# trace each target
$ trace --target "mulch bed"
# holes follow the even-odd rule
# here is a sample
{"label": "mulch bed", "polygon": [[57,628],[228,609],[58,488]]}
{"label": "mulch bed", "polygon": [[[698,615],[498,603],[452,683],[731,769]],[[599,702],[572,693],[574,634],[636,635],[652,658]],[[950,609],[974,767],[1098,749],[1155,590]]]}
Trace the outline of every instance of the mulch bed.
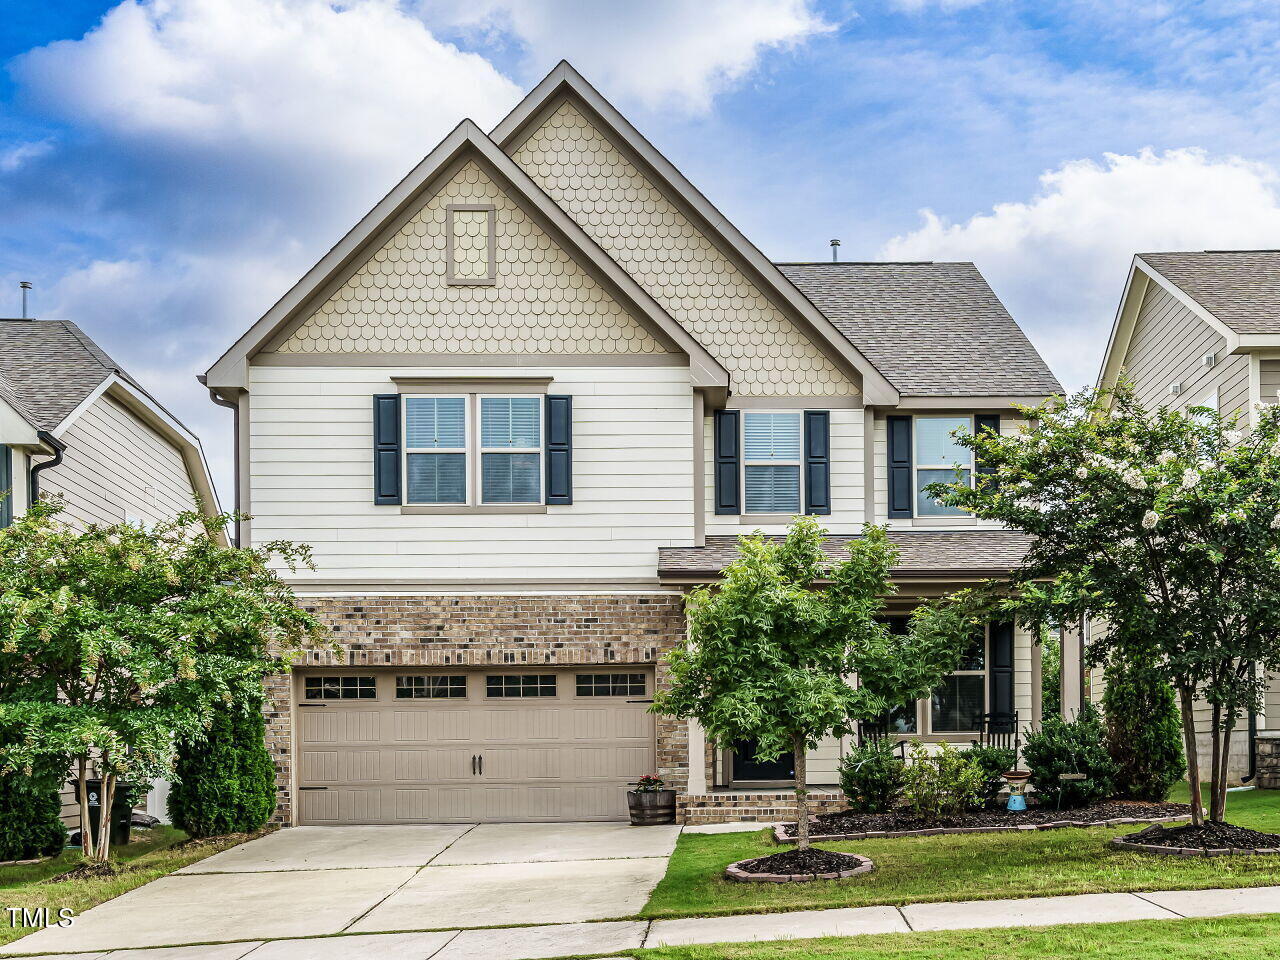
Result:
{"label": "mulch bed", "polygon": [[[1146,823],[1162,823],[1186,820],[1192,810],[1187,804],[1110,801],[1090,807],[1064,810],[1032,807],[1025,811],[1010,812],[1002,808],[976,811],[952,817],[926,821],[904,811],[887,814],[861,814],[845,812],[823,814],[811,819],[810,835],[812,839],[843,840],[1048,829]],[[795,843],[796,824],[788,823],[775,826],[775,837],[780,843]]]}
{"label": "mulch bed", "polygon": [[870,872],[875,865],[867,857],[812,848],[805,850],[791,849],[764,857],[741,861],[728,865],[726,875],[732,880],[740,882],[762,882],[775,883],[800,882],[823,879],[842,879]]}
{"label": "mulch bed", "polygon": [[1111,844],[1118,849],[1168,856],[1210,856],[1272,854],[1280,854],[1280,835],[1264,833],[1218,821],[1207,821],[1199,826],[1188,824],[1172,827],[1154,825],[1136,833],[1113,839]]}

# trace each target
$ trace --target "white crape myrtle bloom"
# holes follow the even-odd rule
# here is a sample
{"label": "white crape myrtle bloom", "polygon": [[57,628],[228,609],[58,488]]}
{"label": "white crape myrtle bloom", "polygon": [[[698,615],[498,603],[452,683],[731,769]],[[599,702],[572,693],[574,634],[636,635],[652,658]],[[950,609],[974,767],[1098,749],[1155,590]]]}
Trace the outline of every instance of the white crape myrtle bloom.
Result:
{"label": "white crape myrtle bloom", "polygon": [[1183,471],[1181,482],[1181,488],[1188,490],[1192,489],[1199,483],[1201,476],[1197,470],[1190,468]]}
{"label": "white crape myrtle bloom", "polygon": [[1172,451],[1164,450],[1157,457],[1158,464],[1165,466],[1177,459],[1177,456]]}
{"label": "white crape myrtle bloom", "polygon": [[1141,523],[1143,528],[1149,530],[1154,529],[1159,520],[1159,514],[1153,510],[1147,510],[1144,514]]}
{"label": "white crape myrtle bloom", "polygon": [[1136,468],[1130,467],[1121,475],[1124,482],[1132,488],[1138,490],[1146,489],[1147,483],[1141,472]]}
{"label": "white crape myrtle bloom", "polygon": [[1087,468],[1083,466],[1076,468],[1075,474],[1077,478],[1082,479],[1087,479],[1089,472]]}
{"label": "white crape myrtle bloom", "polygon": [[1238,430],[1230,430],[1223,432],[1224,440],[1229,444],[1233,445],[1239,443],[1243,438],[1243,433]]}
{"label": "white crape myrtle bloom", "polygon": [[1272,519],[1269,526],[1273,529],[1280,529],[1280,513],[1277,513]]}

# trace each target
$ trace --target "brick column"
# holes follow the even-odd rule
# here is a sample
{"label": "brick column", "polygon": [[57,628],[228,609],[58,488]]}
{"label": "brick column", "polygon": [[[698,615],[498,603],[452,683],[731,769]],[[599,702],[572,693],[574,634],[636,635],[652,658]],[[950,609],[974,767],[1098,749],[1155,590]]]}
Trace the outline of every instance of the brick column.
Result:
{"label": "brick column", "polygon": [[1265,731],[1258,734],[1255,740],[1256,746],[1256,786],[1261,789],[1280,789],[1280,731]]}

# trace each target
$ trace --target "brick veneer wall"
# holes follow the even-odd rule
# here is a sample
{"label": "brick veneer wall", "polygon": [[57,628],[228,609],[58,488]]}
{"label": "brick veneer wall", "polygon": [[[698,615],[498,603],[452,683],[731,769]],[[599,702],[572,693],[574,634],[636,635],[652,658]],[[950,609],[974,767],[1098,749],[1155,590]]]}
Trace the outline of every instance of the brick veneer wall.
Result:
{"label": "brick veneer wall", "polygon": [[[684,634],[683,595],[674,593],[549,596],[519,595],[387,596],[300,598],[301,605],[325,621],[339,650],[312,650],[294,667],[475,666],[654,664],[659,690],[669,682],[663,656]],[[289,824],[292,817],[291,683],[287,674],[269,680],[266,711],[268,747],[276,764],[279,801],[273,822]],[[682,793],[688,782],[687,724],[660,716],[656,718],[656,772]]]}
{"label": "brick veneer wall", "polygon": [[[794,792],[779,790],[754,793],[727,792],[714,792],[693,795],[681,794],[677,796],[677,821],[688,826],[729,822],[754,821],[764,824],[796,820]],[[848,806],[848,800],[838,791],[810,790],[810,811],[814,815],[845,810]]]}

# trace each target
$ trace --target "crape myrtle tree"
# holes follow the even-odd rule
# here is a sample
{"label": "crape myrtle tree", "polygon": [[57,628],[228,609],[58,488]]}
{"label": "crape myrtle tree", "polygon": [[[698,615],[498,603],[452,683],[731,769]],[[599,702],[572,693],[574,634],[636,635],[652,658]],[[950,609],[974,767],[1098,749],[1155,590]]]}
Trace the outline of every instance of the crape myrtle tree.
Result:
{"label": "crape myrtle tree", "polygon": [[[59,520],[60,504],[42,500],[0,535],[0,675],[6,676],[6,699],[0,703],[0,726],[20,732],[0,743],[0,772],[28,772],[52,761],[74,767],[78,776],[81,836],[86,859],[103,864],[109,856],[109,814],[116,789],[172,774],[177,743],[200,739],[215,707],[260,703],[263,676],[284,669],[295,651],[321,637],[320,622],[299,607],[272,562],[292,569],[310,562],[308,548],[281,541],[246,550],[221,546],[219,537],[236,519],[233,514],[209,517],[193,510],[149,529],[127,523],[76,530]],[[96,843],[90,827],[85,779],[93,769],[102,781],[101,818]]]}
{"label": "crape myrtle tree", "polygon": [[1005,606],[1030,622],[1067,621],[1090,615],[1109,627],[1088,647],[1089,662],[1096,667],[1114,658],[1145,663],[1177,693],[1195,823],[1202,822],[1202,759],[1196,746],[1195,711],[1199,700],[1210,712],[1210,819],[1223,820],[1231,733],[1243,715],[1261,710],[1267,674],[1280,668],[1280,407],[1261,406],[1249,431],[1236,416],[1197,406],[1185,413],[1163,408],[1146,410],[1124,383],[1111,392],[1088,391],[1021,409],[1031,424],[1022,434],[1000,435],[985,431],[959,438],[990,471],[972,488],[960,483],[932,486],[929,492],[948,503],[1031,534],[1030,547]]}
{"label": "crape myrtle tree", "polygon": [[892,707],[924,695],[954,669],[977,624],[959,608],[939,603],[917,607],[906,635],[891,634],[881,616],[886,598],[896,591],[888,574],[898,555],[882,527],[867,526],[862,537],[850,540],[847,558],[834,559],[821,549],[826,531],[812,518],[799,518],[782,541],[759,534],[739,538],[739,557],[725,568],[720,584],[692,590],[687,603],[688,639],[669,654],[671,684],[655,697],[654,711],[700,721],[710,740],[719,747],[743,740],[755,741],[758,760],[769,761],[790,752],[795,762],[798,847],[805,850],[809,843],[805,756],[824,736],[850,733],[858,721],[880,718]]}

